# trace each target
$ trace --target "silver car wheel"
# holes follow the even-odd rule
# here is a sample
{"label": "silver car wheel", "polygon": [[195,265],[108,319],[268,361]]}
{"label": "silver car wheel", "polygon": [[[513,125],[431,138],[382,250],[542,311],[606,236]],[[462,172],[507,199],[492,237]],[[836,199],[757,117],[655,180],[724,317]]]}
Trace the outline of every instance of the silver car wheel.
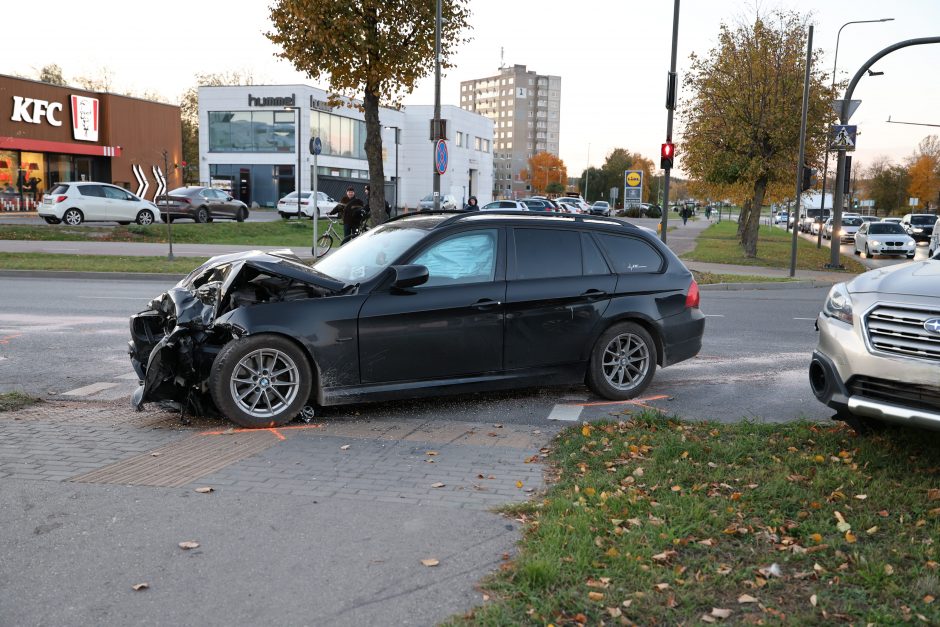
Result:
{"label": "silver car wheel", "polygon": [[237,363],[232,372],[229,388],[232,398],[240,409],[255,418],[274,418],[284,412],[297,396],[300,383],[300,375],[297,365],[287,354],[275,349],[260,349],[247,354]]}
{"label": "silver car wheel", "polygon": [[83,219],[80,211],[76,209],[68,209],[63,215],[62,221],[71,226],[76,226],[81,224]]}
{"label": "silver car wheel", "polygon": [[626,391],[637,387],[645,378],[650,366],[650,357],[647,345],[640,337],[631,333],[626,333],[617,336],[610,341],[604,351],[602,363],[604,377],[610,385],[619,390]]}

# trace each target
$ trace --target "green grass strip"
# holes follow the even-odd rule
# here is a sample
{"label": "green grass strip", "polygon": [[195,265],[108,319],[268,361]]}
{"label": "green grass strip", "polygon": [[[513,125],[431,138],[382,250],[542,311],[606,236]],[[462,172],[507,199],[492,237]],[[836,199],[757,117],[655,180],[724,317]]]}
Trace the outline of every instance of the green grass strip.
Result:
{"label": "green grass strip", "polygon": [[641,414],[618,423],[598,423],[567,429],[552,442],[549,458],[556,481],[541,500],[508,509],[525,527],[518,555],[483,584],[489,601],[453,623],[478,625],[699,624],[716,609],[730,611],[726,624],[940,624],[940,569],[940,433],[895,428],[864,438],[838,423],[730,424],[684,422]]}
{"label": "green grass strip", "polygon": [[184,276],[204,262],[207,258],[183,257],[169,261],[164,257],[59,254],[39,253],[0,253],[0,269],[11,270],[60,271],[91,272],[140,273],[173,274]]}
{"label": "green grass strip", "polygon": [[[684,259],[703,262],[742,265],[749,265],[788,269],[790,266],[792,235],[783,229],[766,226],[760,226],[756,258],[746,257],[737,237],[737,222],[724,221],[712,225],[698,236],[695,249],[681,256]],[[797,269],[805,270],[826,271],[826,265],[830,260],[830,250],[828,246],[817,249],[815,244],[798,237],[797,246]],[[867,267],[850,257],[840,255],[840,261],[848,273],[859,273],[867,271]]]}
{"label": "green grass strip", "polygon": [[0,412],[12,412],[34,404],[42,402],[41,399],[19,392],[9,392],[5,393],[0,393]]}

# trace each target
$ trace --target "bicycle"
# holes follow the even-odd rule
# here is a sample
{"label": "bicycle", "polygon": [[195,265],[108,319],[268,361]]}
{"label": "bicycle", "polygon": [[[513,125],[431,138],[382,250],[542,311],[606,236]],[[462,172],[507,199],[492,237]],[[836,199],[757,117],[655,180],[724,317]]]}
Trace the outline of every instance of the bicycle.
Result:
{"label": "bicycle", "polygon": [[[328,218],[329,224],[329,228],[317,239],[317,257],[321,257],[328,253],[335,241],[343,242],[343,237],[340,231],[337,230],[337,224],[342,224],[341,219]],[[370,228],[370,219],[367,214],[352,231],[349,238],[352,239],[365,232]]]}

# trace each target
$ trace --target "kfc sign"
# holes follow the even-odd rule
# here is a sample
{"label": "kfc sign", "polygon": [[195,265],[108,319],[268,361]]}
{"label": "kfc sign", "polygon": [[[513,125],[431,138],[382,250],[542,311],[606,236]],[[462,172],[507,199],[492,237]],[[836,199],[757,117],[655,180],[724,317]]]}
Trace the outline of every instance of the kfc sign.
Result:
{"label": "kfc sign", "polygon": [[55,115],[63,110],[61,103],[14,96],[13,99],[13,113],[11,119],[12,121],[39,124],[44,117],[51,126],[61,126],[62,122]]}
{"label": "kfc sign", "polygon": [[98,140],[99,118],[99,99],[83,96],[71,95],[72,122],[73,136],[75,140],[97,142]]}

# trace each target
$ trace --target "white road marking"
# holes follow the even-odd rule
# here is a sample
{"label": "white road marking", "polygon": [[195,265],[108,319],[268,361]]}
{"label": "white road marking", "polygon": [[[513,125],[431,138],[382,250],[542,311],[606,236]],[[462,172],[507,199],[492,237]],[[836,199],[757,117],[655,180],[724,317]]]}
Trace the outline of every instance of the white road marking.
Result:
{"label": "white road marking", "polygon": [[724,315],[718,314],[704,314],[705,317],[725,317]]}
{"label": "white road marking", "polygon": [[139,376],[135,373],[130,373],[126,374],[115,377],[116,379],[129,380],[139,381]]}
{"label": "white road marking", "polygon": [[792,319],[796,320],[813,321],[814,321],[818,318],[812,317],[814,318],[799,317],[795,317]]}
{"label": "white road marking", "polygon": [[552,410],[547,419],[549,420],[562,421],[576,421],[578,420],[583,409],[583,407],[575,405],[555,405]]}
{"label": "white road marking", "polygon": [[86,396],[116,387],[120,384],[117,383],[109,382],[100,382],[61,393],[60,396]]}

